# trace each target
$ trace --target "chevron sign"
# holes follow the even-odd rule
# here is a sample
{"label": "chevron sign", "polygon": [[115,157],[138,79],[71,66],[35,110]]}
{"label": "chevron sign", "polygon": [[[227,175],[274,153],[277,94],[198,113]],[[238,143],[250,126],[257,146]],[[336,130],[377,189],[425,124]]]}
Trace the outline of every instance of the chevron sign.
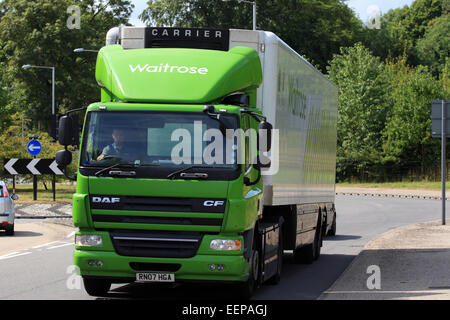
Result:
{"label": "chevron sign", "polygon": [[25,174],[41,175],[48,174],[62,175],[64,174],[61,170],[57,165],[55,159],[22,159],[12,158],[10,159],[4,159],[4,172],[12,175]]}

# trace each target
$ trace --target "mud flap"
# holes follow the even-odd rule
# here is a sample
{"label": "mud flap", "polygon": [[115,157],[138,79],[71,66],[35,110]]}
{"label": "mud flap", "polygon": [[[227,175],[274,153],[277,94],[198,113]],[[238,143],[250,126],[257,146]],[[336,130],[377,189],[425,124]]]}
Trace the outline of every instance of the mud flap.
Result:
{"label": "mud flap", "polygon": [[261,242],[262,270],[262,283],[273,277],[277,273],[278,269],[278,251],[279,239],[281,232],[280,232],[284,219],[281,217],[275,221],[270,222],[270,221],[259,223],[259,231]]}

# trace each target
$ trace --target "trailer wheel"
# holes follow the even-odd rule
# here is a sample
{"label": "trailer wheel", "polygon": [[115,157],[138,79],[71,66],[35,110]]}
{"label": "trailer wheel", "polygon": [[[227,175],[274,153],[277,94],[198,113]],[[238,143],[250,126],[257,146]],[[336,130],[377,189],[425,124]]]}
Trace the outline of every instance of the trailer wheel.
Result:
{"label": "trailer wheel", "polygon": [[83,281],[85,289],[88,294],[92,296],[103,296],[109,291],[111,286],[111,282],[107,280],[101,279],[91,279],[83,278]]}
{"label": "trailer wheel", "polygon": [[322,229],[321,221],[319,220],[315,233],[314,239],[312,243],[300,248],[294,250],[294,261],[297,263],[301,263],[310,264],[319,258],[321,249]]}
{"label": "trailer wheel", "polygon": [[332,225],[330,229],[327,234],[329,236],[335,236],[336,234],[336,211],[333,216],[333,220]]}

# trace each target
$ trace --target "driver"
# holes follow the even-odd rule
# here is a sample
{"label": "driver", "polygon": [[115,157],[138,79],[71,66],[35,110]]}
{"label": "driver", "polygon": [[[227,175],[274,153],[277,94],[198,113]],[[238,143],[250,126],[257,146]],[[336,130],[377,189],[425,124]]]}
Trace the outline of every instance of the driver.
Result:
{"label": "driver", "polygon": [[97,158],[97,161],[103,160],[106,156],[117,156],[124,152],[124,147],[125,133],[123,129],[116,129],[118,128],[114,129],[112,133],[113,143],[105,147],[102,152]]}

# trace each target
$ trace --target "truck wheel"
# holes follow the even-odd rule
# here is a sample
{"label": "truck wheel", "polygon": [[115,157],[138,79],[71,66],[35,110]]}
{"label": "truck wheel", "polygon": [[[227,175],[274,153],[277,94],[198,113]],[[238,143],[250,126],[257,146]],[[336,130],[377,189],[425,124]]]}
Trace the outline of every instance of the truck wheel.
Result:
{"label": "truck wheel", "polygon": [[260,264],[259,259],[259,254],[258,250],[254,250],[252,254],[250,268],[249,273],[249,277],[247,281],[239,285],[239,290],[240,296],[241,298],[246,300],[250,299],[253,294],[255,290],[256,285],[258,281],[260,269],[259,266]]}
{"label": "truck wheel", "polygon": [[336,213],[334,213],[333,218],[332,226],[331,227],[327,234],[329,236],[335,236],[336,234]]}
{"label": "truck wheel", "polygon": [[260,282],[261,275],[260,274],[260,255],[259,250],[255,248],[253,251],[250,263],[249,277],[247,281],[239,284],[239,295],[241,298],[246,300],[250,299]]}
{"label": "truck wheel", "polygon": [[7,226],[5,231],[6,235],[11,236],[15,235],[14,234],[14,224],[10,225]]}
{"label": "truck wheel", "polygon": [[320,251],[321,249],[320,245],[322,236],[321,222],[319,221],[315,234],[314,239],[312,243],[300,248],[294,250],[294,261],[297,263],[302,263],[309,264],[313,263],[313,261],[318,259],[320,255]]}
{"label": "truck wheel", "polygon": [[83,278],[83,281],[85,289],[88,294],[92,296],[102,296],[106,294],[109,290],[111,285],[111,282],[106,280],[100,279],[91,279]]}
{"label": "truck wheel", "polygon": [[280,228],[279,231],[279,237],[277,257],[278,260],[277,273],[270,279],[267,282],[272,285],[276,285],[280,282],[281,278],[281,274],[283,261],[283,239],[282,228]]}

